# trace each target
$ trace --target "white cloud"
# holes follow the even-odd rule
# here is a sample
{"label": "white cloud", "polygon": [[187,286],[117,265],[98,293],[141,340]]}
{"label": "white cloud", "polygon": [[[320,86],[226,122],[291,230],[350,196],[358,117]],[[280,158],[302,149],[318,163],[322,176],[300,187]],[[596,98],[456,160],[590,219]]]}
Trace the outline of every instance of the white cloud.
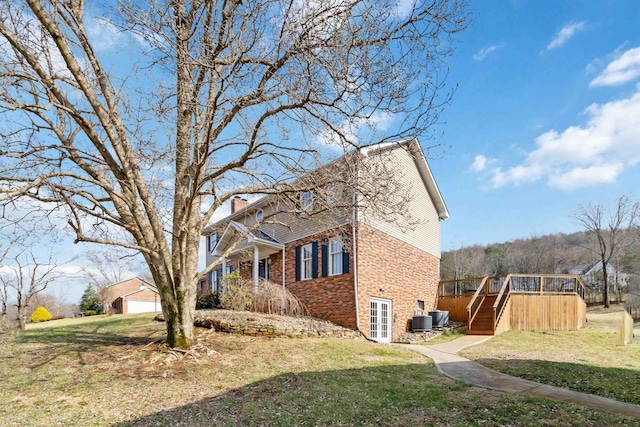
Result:
{"label": "white cloud", "polygon": [[333,149],[345,149],[345,142],[342,138],[346,139],[346,145],[357,145],[360,138],[363,134],[372,135],[379,133],[383,134],[388,130],[395,120],[395,115],[384,112],[374,113],[370,118],[358,118],[346,120],[334,130],[327,127],[316,135],[316,139],[320,144]]}
{"label": "white cloud", "polygon": [[628,50],[621,54],[611,62],[607,66],[603,71],[590,82],[589,87],[600,86],[612,86],[621,85],[640,77],[640,47],[636,47]]}
{"label": "white cloud", "polygon": [[486,169],[488,161],[487,157],[483,155],[477,155],[474,160],[473,164],[470,166],[471,170],[476,172],[480,172]]}
{"label": "white cloud", "polygon": [[481,61],[485,59],[488,55],[499,49],[503,47],[504,44],[497,44],[499,45],[494,45],[485,47],[480,50],[473,55],[473,59],[477,61]]}
{"label": "white cloud", "polygon": [[400,17],[409,17],[414,8],[416,3],[416,0],[399,0],[396,4],[397,15]]}
{"label": "white cloud", "polygon": [[585,168],[575,168],[563,174],[551,176],[549,178],[549,185],[556,188],[566,191],[571,191],[576,189],[590,187],[605,183],[613,183],[622,171],[624,165],[619,162],[614,164],[608,164],[596,165]]}
{"label": "white cloud", "polygon": [[562,46],[579,31],[583,30],[586,23],[586,21],[581,21],[583,22],[573,23],[566,25],[560,30],[556,34],[555,38],[547,45],[546,49],[550,50],[558,48]]}
{"label": "white cloud", "polygon": [[492,186],[498,188],[507,185],[519,185],[537,181],[545,178],[549,186],[567,191],[614,182],[625,169],[635,166],[640,160],[640,90],[630,97],[603,104],[594,104],[585,109],[585,113],[588,117],[587,124],[580,126],[571,126],[560,132],[551,130],[536,137],[536,148],[526,154],[525,161],[506,169],[498,166],[489,168],[486,156],[478,155],[471,169],[488,175]]}
{"label": "white cloud", "polygon": [[119,45],[122,40],[122,32],[112,23],[104,18],[88,18],[87,32],[92,44],[93,48],[103,51],[110,50]]}

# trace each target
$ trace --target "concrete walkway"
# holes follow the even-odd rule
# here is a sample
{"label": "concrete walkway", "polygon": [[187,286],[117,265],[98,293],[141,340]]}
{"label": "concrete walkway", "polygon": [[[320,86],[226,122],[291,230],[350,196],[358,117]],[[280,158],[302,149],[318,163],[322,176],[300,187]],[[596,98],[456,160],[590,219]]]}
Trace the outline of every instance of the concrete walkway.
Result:
{"label": "concrete walkway", "polygon": [[398,345],[418,352],[433,359],[438,370],[451,378],[485,388],[502,391],[520,393],[531,396],[540,397],[581,405],[597,409],[640,418],[640,405],[628,404],[611,399],[573,391],[563,388],[546,385],[500,373],[457,355],[459,351],[466,347],[478,344],[492,338],[488,336],[478,336],[468,335],[449,342],[430,346],[420,345]]}

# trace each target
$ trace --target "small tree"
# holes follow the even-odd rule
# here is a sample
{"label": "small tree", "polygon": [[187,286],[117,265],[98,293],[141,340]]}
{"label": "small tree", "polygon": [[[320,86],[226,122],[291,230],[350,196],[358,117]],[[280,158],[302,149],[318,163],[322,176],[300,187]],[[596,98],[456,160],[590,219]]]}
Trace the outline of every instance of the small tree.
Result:
{"label": "small tree", "polygon": [[610,304],[609,297],[608,263],[619,254],[621,250],[628,248],[633,241],[639,213],[639,203],[631,201],[628,196],[622,196],[617,199],[616,206],[612,210],[598,204],[594,205],[590,204],[586,206],[580,205],[577,212],[574,216],[587,232],[596,242],[595,247],[583,246],[587,249],[597,254],[602,264],[603,296],[604,307],[608,308]]}
{"label": "small tree", "polygon": [[90,283],[86,288],[81,298],[79,306],[81,312],[94,311],[99,314],[103,313],[102,312],[102,306],[98,298],[98,295],[93,287]]}

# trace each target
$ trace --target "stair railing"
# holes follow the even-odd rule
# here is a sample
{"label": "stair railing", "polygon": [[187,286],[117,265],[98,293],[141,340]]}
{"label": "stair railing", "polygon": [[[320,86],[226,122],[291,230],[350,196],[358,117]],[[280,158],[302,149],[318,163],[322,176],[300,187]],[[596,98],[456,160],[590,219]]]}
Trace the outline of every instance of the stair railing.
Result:
{"label": "stair railing", "polygon": [[467,306],[468,316],[468,328],[471,329],[473,321],[480,307],[486,296],[487,292],[487,288],[486,284],[489,277],[484,277],[482,281],[475,292],[472,298]]}
{"label": "stair railing", "polygon": [[493,305],[493,330],[495,331],[501,317],[503,313],[510,295],[511,281],[511,274],[506,276],[506,277]]}

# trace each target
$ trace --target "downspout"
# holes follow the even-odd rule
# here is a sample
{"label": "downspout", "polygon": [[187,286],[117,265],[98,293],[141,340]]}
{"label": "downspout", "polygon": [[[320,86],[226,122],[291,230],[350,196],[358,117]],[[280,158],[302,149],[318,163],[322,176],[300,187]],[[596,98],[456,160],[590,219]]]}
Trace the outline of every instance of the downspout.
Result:
{"label": "downspout", "polygon": [[[352,232],[353,268],[354,290],[356,320],[356,327],[359,332],[364,335],[360,328],[359,309],[358,286],[358,272],[356,234],[356,223],[358,219],[357,205],[358,199],[357,194],[357,190],[354,189],[352,200],[353,201],[352,214]],[[357,189],[359,175],[358,160],[356,159],[356,187]]]}

